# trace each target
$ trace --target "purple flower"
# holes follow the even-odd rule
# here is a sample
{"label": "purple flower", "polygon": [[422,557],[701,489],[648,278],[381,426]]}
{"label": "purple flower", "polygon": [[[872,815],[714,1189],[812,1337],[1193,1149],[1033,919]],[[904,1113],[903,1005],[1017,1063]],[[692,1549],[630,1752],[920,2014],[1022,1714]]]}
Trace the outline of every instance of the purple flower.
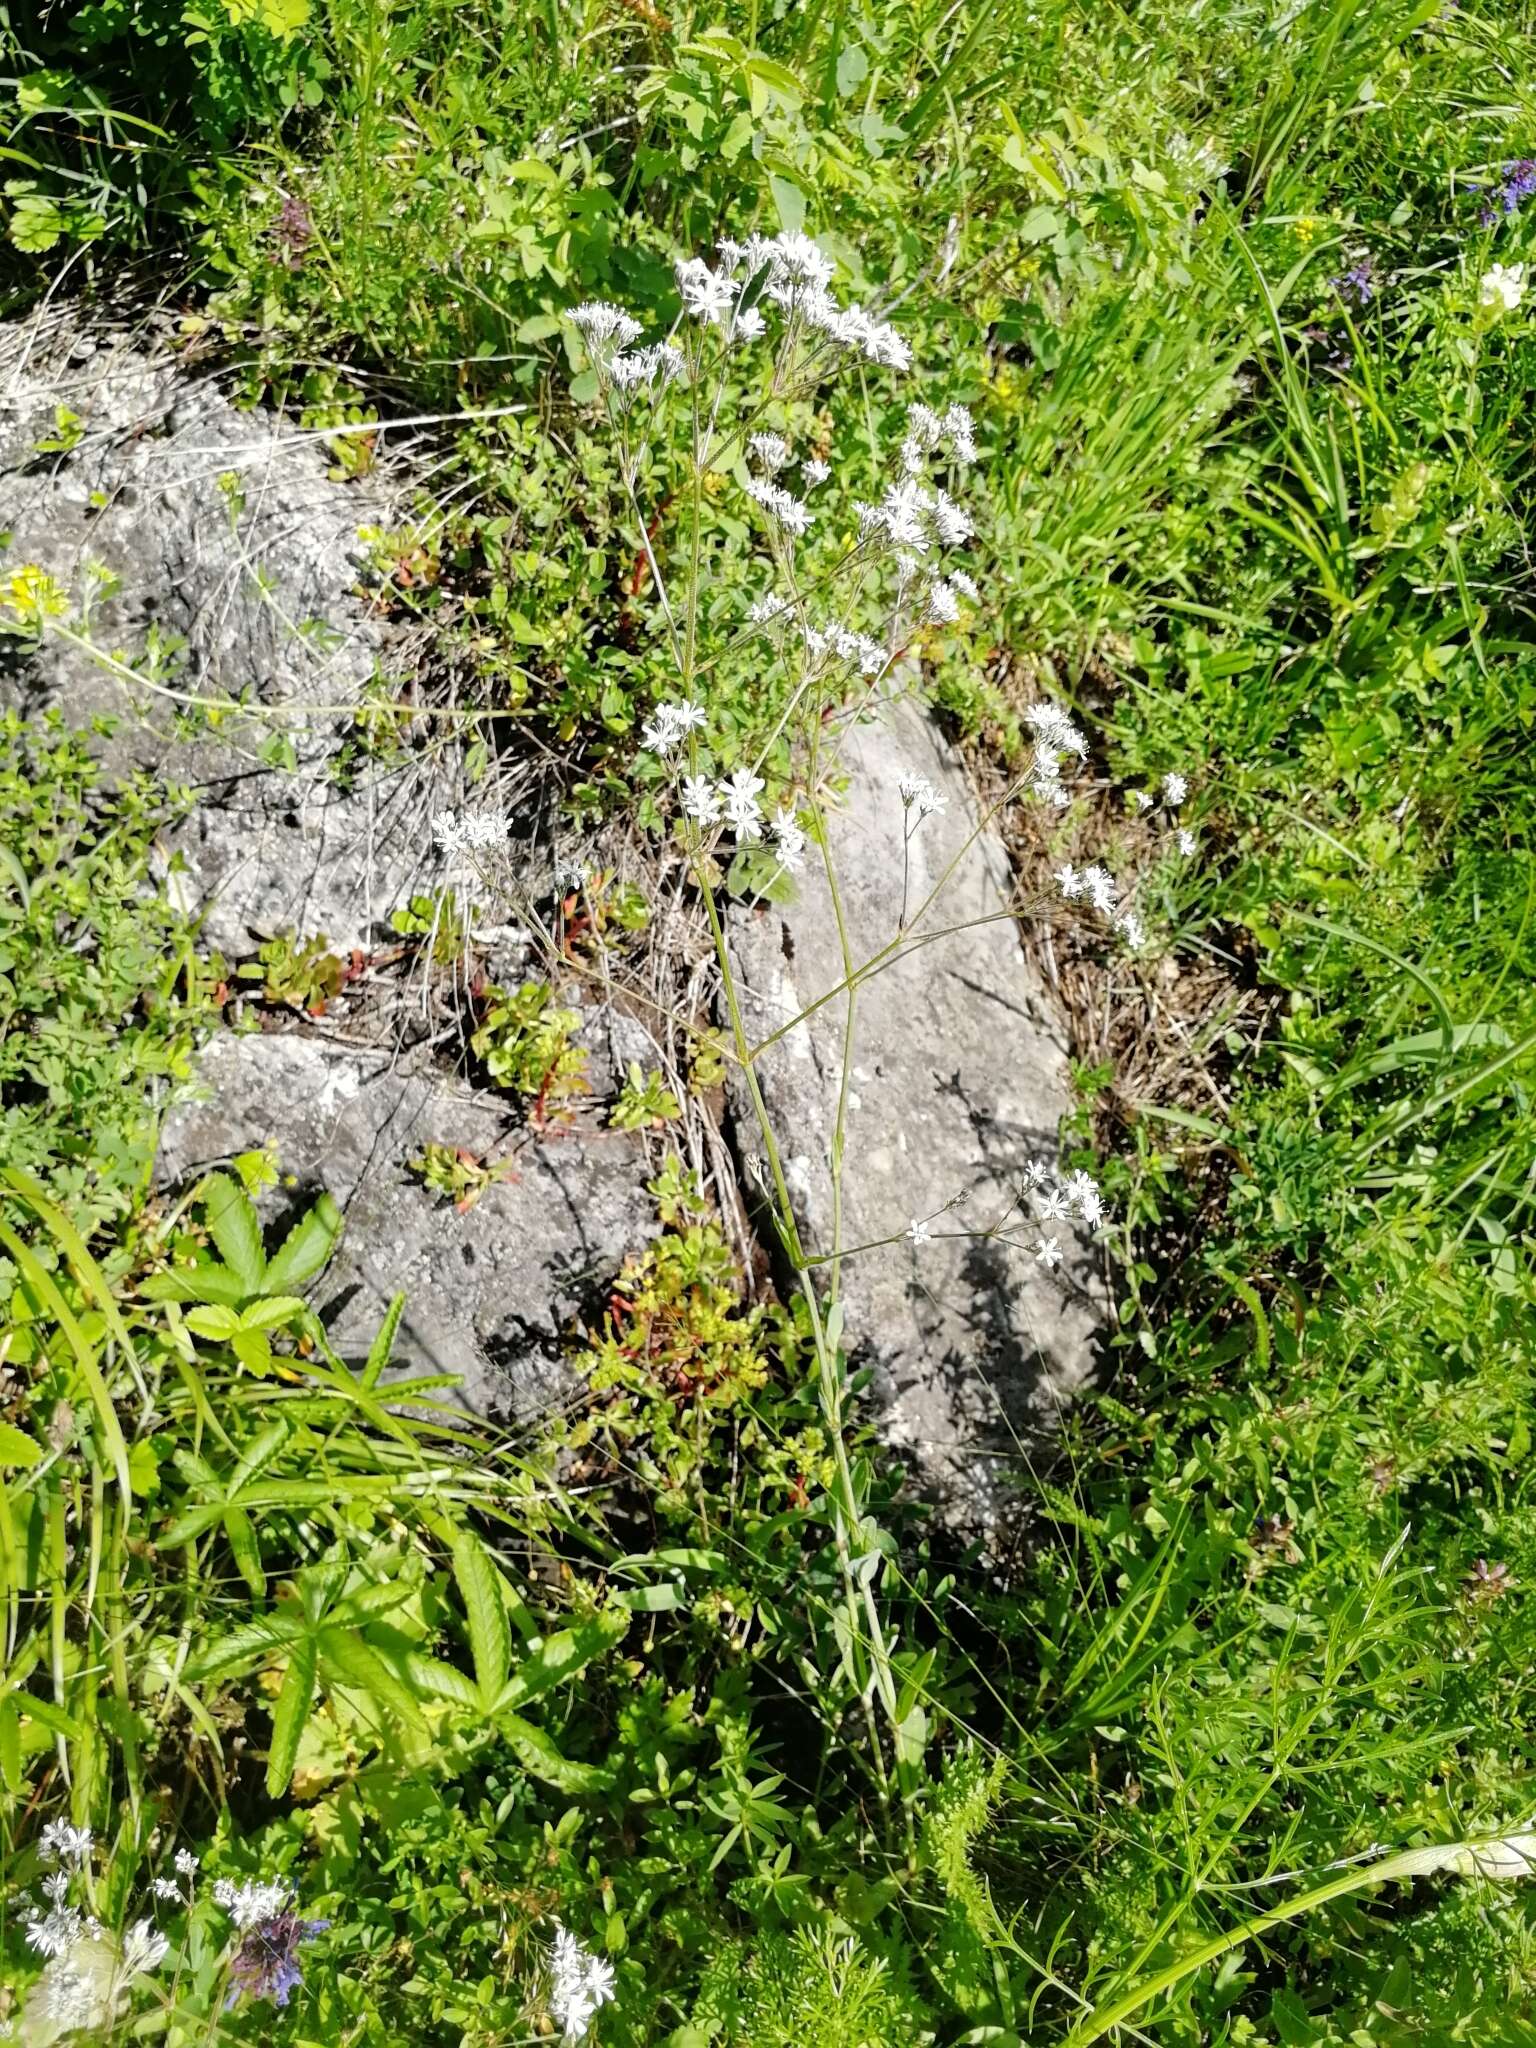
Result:
{"label": "purple flower", "polygon": [[1536,158],[1510,161],[1504,166],[1501,183],[1493,189],[1493,199],[1483,207],[1480,217],[1483,226],[1495,226],[1501,211],[1506,216],[1514,214],[1526,200],[1536,194]]}
{"label": "purple flower", "polygon": [[1377,283],[1373,259],[1368,254],[1359,258],[1333,282],[1333,288],[1338,296],[1361,310],[1368,305],[1375,295]]}
{"label": "purple flower", "polygon": [[230,1964],[231,1989],[225,2005],[227,2010],[243,1995],[254,2000],[270,1999],[279,2007],[287,2005],[291,1992],[303,1982],[298,1954],[300,1945],[313,1939],[332,1925],[329,1919],[305,1919],[288,1909],[248,1928]]}

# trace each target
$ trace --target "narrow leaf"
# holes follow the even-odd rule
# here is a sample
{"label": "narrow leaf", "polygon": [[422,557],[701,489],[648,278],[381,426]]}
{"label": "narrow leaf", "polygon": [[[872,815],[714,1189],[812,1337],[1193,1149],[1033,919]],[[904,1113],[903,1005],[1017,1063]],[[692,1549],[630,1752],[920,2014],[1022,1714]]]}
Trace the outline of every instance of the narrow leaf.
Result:
{"label": "narrow leaf", "polygon": [[400,1292],[394,1296],[369,1349],[362,1376],[362,1387],[370,1390],[376,1386],[382,1373],[389,1364],[395,1340],[406,1303],[406,1296]]}
{"label": "narrow leaf", "polygon": [[266,1785],[268,1796],[276,1798],[285,1793],[292,1777],[300,1741],[313,1704],[317,1671],[317,1652],[314,1639],[306,1636],[295,1644],[279,1694],[274,1713],[272,1739],[267,1764]]}
{"label": "narrow leaf", "polygon": [[467,1528],[459,1533],[453,1551],[453,1572],[464,1603],[471,1652],[482,1702],[488,1707],[503,1692],[510,1662],[510,1634],[506,1610],[501,1596],[500,1573],[480,1539]]}
{"label": "narrow leaf", "polygon": [[544,1640],[538,1649],[522,1661],[496,1702],[494,1712],[498,1715],[520,1706],[576,1676],[594,1658],[615,1645],[629,1629],[629,1612],[608,1610],[572,1629],[560,1631]]}

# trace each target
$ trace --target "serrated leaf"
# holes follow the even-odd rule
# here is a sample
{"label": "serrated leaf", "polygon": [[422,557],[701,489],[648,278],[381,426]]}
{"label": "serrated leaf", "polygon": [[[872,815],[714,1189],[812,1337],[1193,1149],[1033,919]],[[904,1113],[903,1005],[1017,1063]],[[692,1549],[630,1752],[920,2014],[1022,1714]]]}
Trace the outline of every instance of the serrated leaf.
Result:
{"label": "serrated leaf", "polygon": [[241,1327],[246,1330],[263,1330],[280,1326],[306,1313],[306,1305],[300,1297],[287,1294],[270,1295],[248,1305],[240,1314]]}
{"label": "serrated leaf", "polygon": [[481,1696],[475,1683],[468,1675],[442,1660],[412,1651],[402,1661],[407,1679],[424,1697],[463,1707],[477,1713],[482,1709]]}
{"label": "serrated leaf", "polygon": [[369,1349],[362,1376],[362,1384],[367,1390],[375,1387],[389,1362],[406,1302],[404,1292],[394,1296]]}
{"label": "serrated leaf", "polygon": [[138,1285],[138,1293],[142,1299],[180,1304],[203,1303],[237,1308],[244,1295],[238,1277],[217,1262],[205,1261],[192,1268],[184,1268],[151,1275]]}
{"label": "serrated leaf", "polygon": [[625,1611],[609,1610],[572,1629],[562,1630],[544,1640],[539,1648],[522,1661],[496,1702],[493,1711],[496,1716],[522,1705],[576,1676],[591,1660],[616,1644],[628,1630],[630,1615]]}
{"label": "serrated leaf", "polygon": [[258,1213],[240,1185],[225,1174],[213,1174],[206,1184],[204,1203],[210,1236],[228,1270],[233,1273],[247,1296],[262,1291],[266,1262]]}
{"label": "serrated leaf", "polygon": [[497,1726],[527,1772],[561,1791],[574,1796],[592,1795],[607,1789],[614,1783],[612,1771],[596,1766],[578,1763],[566,1758],[548,1734],[515,1714],[507,1713],[498,1717]]}
{"label": "serrated leaf", "polygon": [[465,1528],[455,1539],[452,1570],[464,1604],[471,1653],[482,1704],[488,1706],[499,1697],[506,1683],[510,1660],[510,1630],[501,1592],[501,1575],[479,1537]]}
{"label": "serrated leaf", "polygon": [[45,1454],[40,1445],[23,1431],[9,1423],[0,1422],[0,1465],[29,1469],[42,1461]]}
{"label": "serrated leaf", "polygon": [[224,1528],[236,1566],[254,1598],[263,1599],[266,1594],[266,1581],[254,1527],[248,1514],[240,1506],[232,1505],[224,1513]]}
{"label": "serrated leaf", "polygon": [[291,1610],[269,1614],[239,1627],[193,1656],[189,1661],[184,1674],[189,1682],[196,1683],[233,1673],[242,1666],[250,1667],[269,1659],[274,1652],[287,1646],[306,1633],[307,1624],[305,1615],[295,1606]]}
{"label": "serrated leaf", "polygon": [[18,1691],[10,1694],[10,1699],[20,1713],[70,1740],[78,1740],[83,1732],[80,1722],[53,1702],[39,1698],[28,1692]]}
{"label": "serrated leaf", "polygon": [[239,1311],[226,1305],[204,1304],[190,1309],[184,1320],[194,1333],[214,1341],[226,1341],[238,1332],[241,1326]]}
{"label": "serrated leaf", "polygon": [[328,1681],[357,1689],[379,1703],[405,1726],[417,1731],[426,1727],[418,1705],[382,1655],[356,1631],[332,1626],[322,1630],[317,1638]]}
{"label": "serrated leaf", "polygon": [[290,1293],[299,1289],[321,1271],[330,1258],[343,1228],[343,1217],[334,1199],[327,1193],[322,1193],[314,1205],[294,1227],[266,1268],[266,1289],[272,1293]]}
{"label": "serrated leaf", "polygon": [[292,1777],[300,1740],[314,1701],[318,1658],[314,1639],[306,1636],[294,1646],[274,1710],[272,1739],[267,1762],[266,1787],[269,1796],[276,1798],[285,1793]]}

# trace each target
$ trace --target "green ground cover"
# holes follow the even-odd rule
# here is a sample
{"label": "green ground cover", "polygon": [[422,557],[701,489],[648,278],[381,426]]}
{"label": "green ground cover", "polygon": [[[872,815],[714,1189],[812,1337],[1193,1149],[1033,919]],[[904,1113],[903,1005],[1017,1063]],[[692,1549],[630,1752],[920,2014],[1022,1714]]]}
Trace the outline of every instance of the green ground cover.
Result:
{"label": "green ground cover", "polygon": [[[335,1233],[323,1209],[266,1245],[233,1178],[172,1207],[147,1188],[156,1114],[213,1008],[199,937],[142,886],[167,792],[103,789],[69,735],[0,726],[1,1547],[5,2018],[43,2042],[25,1915],[49,1822],[95,1829],[70,1899],[100,1918],[93,2027],[174,2041],[499,2044],[548,2036],[546,1950],[557,1920],[613,1969],[591,2038],[605,2044],[1409,2043],[1535,2041],[1536,1923],[1516,1852],[1433,1850],[1527,1834],[1536,1808],[1531,1453],[1536,1163],[1536,653],[1530,575],[1536,208],[1536,47],[1525,8],[1358,0],[1125,8],[813,4],[670,14],[641,0],[556,6],[300,0],[110,0],[36,20],[6,15],[5,297],[18,312],[55,278],[126,290],[151,260],[249,397],[320,425],[441,411],[449,489],[391,544],[485,702],[562,747],[575,811],[659,820],[660,775],[638,739],[669,678],[632,622],[634,545],[573,303],[615,298],[662,332],[677,307],[671,257],[753,229],[814,234],[852,293],[892,303],[922,378],[856,377],[795,415],[867,497],[912,395],[975,415],[983,599],[928,661],[933,700],[993,773],[1019,769],[1041,678],[1087,725],[1106,787],[1188,774],[1196,857],[1147,872],[1152,942],[1116,983],[1121,1035],[1082,1038],[1068,1156],[1103,1177],[1123,1283],[1111,1372],[1028,1489],[1041,1536],[1001,1581],[936,1542],[854,1423],[834,1441],[807,1305],[747,1306],[725,1237],[675,1168],[656,1190],[666,1231],[587,1359],[592,1401],[542,1438],[510,1445],[378,1398],[390,1331],[361,1376],[334,1359],[303,1299]],[[292,1885],[305,1983],[278,2011],[217,1885]],[[723,768],[749,757],[783,706],[745,649],[709,678]],[[1030,827],[1042,875],[1093,831],[1134,862],[1135,809],[1099,796]],[[723,501],[706,515],[719,578],[756,590],[759,547]],[[846,1473],[881,1635],[848,1618]],[[1183,1030],[1199,1082],[1143,1094],[1144,1054]],[[152,1911],[176,1961],[130,1978],[117,1930]],[[1224,996],[1184,1018],[1165,961]],[[36,628],[35,600],[8,584],[15,633]]]}

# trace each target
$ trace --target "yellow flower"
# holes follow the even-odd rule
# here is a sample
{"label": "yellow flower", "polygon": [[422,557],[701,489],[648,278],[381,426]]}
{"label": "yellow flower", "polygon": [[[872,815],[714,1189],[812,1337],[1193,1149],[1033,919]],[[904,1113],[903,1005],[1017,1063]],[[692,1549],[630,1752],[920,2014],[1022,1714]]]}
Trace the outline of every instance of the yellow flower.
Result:
{"label": "yellow flower", "polygon": [[1323,224],[1316,216],[1299,216],[1294,223],[1294,232],[1300,241],[1307,244],[1317,235]]}
{"label": "yellow flower", "polygon": [[45,618],[63,615],[68,607],[67,593],[61,585],[36,564],[22,564],[10,577],[7,583],[0,587],[0,604],[25,625],[40,626]]}

